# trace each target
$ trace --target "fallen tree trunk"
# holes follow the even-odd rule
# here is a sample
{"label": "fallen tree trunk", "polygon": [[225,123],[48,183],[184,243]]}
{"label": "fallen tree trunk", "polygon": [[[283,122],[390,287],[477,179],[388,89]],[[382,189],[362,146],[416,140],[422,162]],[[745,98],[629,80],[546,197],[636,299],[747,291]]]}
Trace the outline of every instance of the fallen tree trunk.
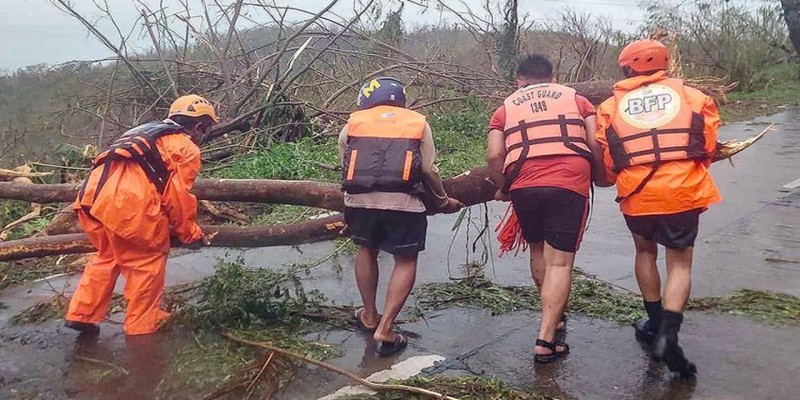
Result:
{"label": "fallen tree trunk", "polygon": [[[295,181],[256,179],[237,180],[221,179],[202,179],[197,182],[192,192],[201,200],[283,204],[301,205],[339,211],[343,211],[343,197],[339,184],[308,181]],[[40,203],[62,203],[74,201],[80,186],[73,184],[50,184],[28,185],[0,182],[0,199],[9,199]],[[452,197],[474,204],[490,199],[494,189],[486,179],[488,175],[486,167],[478,167],[452,179],[445,180],[445,188]]]}
{"label": "fallen tree trunk", "polygon": [[[200,198],[234,201],[269,202],[303,205],[338,210],[343,208],[342,195],[336,184],[300,181],[247,180],[227,181],[223,180],[198,181],[196,192]],[[233,227],[206,227],[208,233],[219,232],[219,236],[214,238],[213,245],[221,247],[256,247],[299,244],[329,239],[337,235],[343,224],[341,215],[298,224],[277,226]],[[0,243],[0,261],[6,261],[62,254],[84,253],[94,250],[83,234],[70,234],[32,238]],[[488,178],[488,170],[486,166],[476,168],[454,178],[443,181],[449,195],[462,201],[465,205],[469,206],[493,200],[496,189]],[[749,147],[771,130],[771,124],[757,135],[745,141],[719,143],[714,161],[727,159]],[[17,185],[10,187],[0,183],[0,199],[13,192],[19,195],[23,191],[34,187],[62,185]],[[47,196],[39,191],[26,191],[27,196]]]}
{"label": "fallen tree trunk", "polygon": [[[335,237],[344,226],[342,215],[295,224],[286,225],[241,227],[235,226],[207,226],[202,228],[210,235],[216,233],[212,241],[213,247],[257,247],[293,245],[325,240]],[[337,185],[312,182],[294,182],[253,180],[236,182],[250,196],[258,194],[274,200],[277,195],[284,201],[293,201],[307,205],[334,210],[343,209],[342,196]],[[84,234],[65,234],[60,235],[36,237],[0,243],[0,262],[47,256],[91,252],[95,250]],[[469,206],[486,202],[492,200],[496,189],[488,179],[486,167],[481,167],[466,172],[452,179],[445,180],[445,188],[452,197],[457,198]],[[276,193],[270,188],[276,187],[282,188],[285,192],[287,183],[295,184],[293,188],[294,194]],[[311,196],[304,197],[308,192],[304,184],[312,184]],[[218,185],[220,181],[211,181],[211,186]],[[308,197],[316,200],[307,201]]]}
{"label": "fallen tree trunk", "polygon": [[[262,247],[271,246],[294,245],[332,239],[345,227],[341,214],[331,217],[295,224],[286,225],[241,227],[235,226],[203,226],[204,231],[213,236],[212,247]],[[84,253],[96,251],[84,233],[36,237],[0,243],[0,262],[47,256]]]}
{"label": "fallen tree trunk", "polygon": [[0,168],[0,181],[11,180],[18,178],[32,178],[45,177],[49,176],[53,174],[53,172],[31,172],[30,169],[25,166],[19,167],[13,170],[4,169]]}

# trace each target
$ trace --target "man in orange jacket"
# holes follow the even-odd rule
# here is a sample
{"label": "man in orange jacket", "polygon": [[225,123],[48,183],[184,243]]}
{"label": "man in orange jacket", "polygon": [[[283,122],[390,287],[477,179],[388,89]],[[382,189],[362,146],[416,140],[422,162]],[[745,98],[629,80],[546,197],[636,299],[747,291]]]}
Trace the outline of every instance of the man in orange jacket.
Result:
{"label": "man in orange jacket", "polygon": [[126,279],[124,294],[127,303],[124,330],[128,335],[152,334],[169,314],[159,307],[164,289],[165,270],[172,236],[186,244],[200,241],[210,244],[196,222],[196,199],[191,190],[201,165],[200,144],[209,128],[219,120],[211,103],[196,94],[179,97],[171,106],[168,119],[144,124],[127,131],[104,152],[98,156],[73,206],[78,215],[79,222],[91,242],[98,250],[86,266],[79,284],[71,300],[66,317],[66,326],[84,333],[99,333],[98,325],[106,316],[117,278],[121,273]]}
{"label": "man in orange jacket", "polygon": [[540,291],[542,302],[542,318],[535,349],[535,361],[541,363],[553,362],[568,352],[569,348],[563,341],[555,340],[557,330],[566,330],[564,312],[570,292],[572,267],[587,221],[594,155],[599,153],[594,136],[596,125],[595,109],[585,97],[578,95],[574,89],[554,83],[552,63],[545,57],[534,53],[523,59],[517,69],[517,82],[519,89],[508,97],[492,116],[488,130],[487,160],[492,180],[499,189],[497,198],[503,200],[510,199],[524,239],[530,246],[531,253],[530,266],[533,279]]}
{"label": "man in orange jacket", "polygon": [[[641,39],[630,44],[620,52],[619,63],[627,79],[614,84],[614,95],[599,106],[597,139],[604,151],[605,172],[608,183],[616,183],[620,207],[633,238],[636,250],[635,270],[648,318],[635,324],[637,338],[653,345],[653,356],[666,362],[670,371],[686,375],[696,374],[696,366],[688,361],[678,343],[678,336],[690,290],[693,247],[698,233],[699,215],[712,204],[722,200],[708,169],[715,150],[720,117],[714,100],[693,88],[685,86],[682,80],[668,78],[669,51],[661,42]],[[667,277],[662,302],[660,277],[656,264],[659,244],[666,248]]]}

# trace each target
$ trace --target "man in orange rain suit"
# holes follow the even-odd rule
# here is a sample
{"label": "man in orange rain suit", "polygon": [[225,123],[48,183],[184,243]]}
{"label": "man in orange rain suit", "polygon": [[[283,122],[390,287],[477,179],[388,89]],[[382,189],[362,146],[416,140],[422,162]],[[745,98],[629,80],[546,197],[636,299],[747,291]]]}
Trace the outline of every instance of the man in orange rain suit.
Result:
{"label": "man in orange rain suit", "polygon": [[[652,40],[639,40],[622,49],[618,62],[627,78],[614,84],[614,95],[599,106],[597,139],[603,149],[606,181],[616,184],[621,211],[632,234],[636,249],[635,270],[648,318],[635,324],[637,338],[653,345],[654,358],[665,361],[670,371],[686,376],[696,374],[696,366],[687,360],[677,341],[690,288],[693,246],[698,233],[699,215],[711,205],[720,201],[721,197],[708,169],[715,150],[720,119],[715,101],[696,89],[685,86],[682,80],[668,78],[669,51],[662,43]],[[660,277],[656,264],[659,244],[666,248],[667,277],[662,302]]]}
{"label": "man in orange rain suit", "polygon": [[208,242],[196,221],[196,199],[191,190],[201,165],[199,146],[208,129],[219,120],[211,103],[196,94],[179,97],[171,106],[168,119],[143,124],[125,133],[97,158],[73,206],[83,229],[98,252],[87,264],[79,284],[71,300],[66,317],[66,326],[84,333],[99,333],[98,323],[105,318],[117,278],[121,273],[126,279],[124,294],[127,303],[124,330],[128,335],[152,334],[169,314],[159,308],[164,288],[165,269],[172,237],[183,243]]}

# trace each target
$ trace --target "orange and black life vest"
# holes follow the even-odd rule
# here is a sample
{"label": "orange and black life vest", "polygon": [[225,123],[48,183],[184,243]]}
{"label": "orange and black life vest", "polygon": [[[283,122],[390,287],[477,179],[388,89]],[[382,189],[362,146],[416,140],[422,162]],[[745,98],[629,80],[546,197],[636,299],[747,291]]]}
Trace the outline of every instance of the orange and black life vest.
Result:
{"label": "orange and black life vest", "polygon": [[653,167],[650,173],[637,188],[624,197],[619,197],[618,201],[638,193],[652,177],[663,162],[681,160],[705,160],[708,156],[705,150],[704,121],[702,114],[694,110],[687,101],[682,80],[669,78],[642,86],[632,90],[613,90],[617,108],[606,134],[614,171],[619,172],[628,166],[649,164]]}
{"label": "orange and black life vest", "polygon": [[[109,146],[109,148],[97,156],[93,162],[92,170],[102,167],[102,172],[95,190],[95,200],[108,179],[108,175],[110,171],[110,163],[119,160],[133,161],[141,167],[148,179],[156,188],[159,194],[164,194],[170,174],[157,148],[156,143],[159,138],[167,135],[185,133],[185,128],[171,121],[156,121],[143,124],[128,130]],[[89,179],[87,178],[79,194],[82,199]]]}
{"label": "orange and black life vest", "polygon": [[588,146],[584,120],[576,102],[576,90],[556,83],[546,83],[527,86],[518,90],[505,100],[504,105],[506,115],[504,131],[506,152],[504,170],[507,178],[504,191],[507,191],[520,172],[525,160],[532,158],[559,155],[577,155],[591,159],[591,153]]}
{"label": "orange and black life vest", "polygon": [[347,147],[343,160],[343,190],[351,194],[374,192],[403,192],[411,194],[422,194],[421,156],[420,147],[427,121],[423,115],[404,108],[389,106],[378,106],[369,109],[353,112],[348,121]]}

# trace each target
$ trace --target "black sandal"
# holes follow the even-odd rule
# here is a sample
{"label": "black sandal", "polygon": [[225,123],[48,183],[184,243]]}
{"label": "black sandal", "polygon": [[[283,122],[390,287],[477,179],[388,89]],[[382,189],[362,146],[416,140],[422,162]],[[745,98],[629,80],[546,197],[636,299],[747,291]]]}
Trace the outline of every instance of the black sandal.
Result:
{"label": "black sandal", "polygon": [[[537,339],[534,345],[546,348],[553,352],[549,354],[535,354],[534,361],[539,363],[546,364],[554,362],[568,353],[570,349],[566,343],[562,341],[558,341],[548,342],[541,339]],[[558,346],[564,349],[561,351],[557,351]]]}
{"label": "black sandal", "polygon": [[408,343],[407,339],[404,335],[400,334],[396,334],[393,342],[389,342],[381,341],[381,345],[377,348],[377,353],[379,357],[387,357],[395,354],[403,350],[407,347]]}
{"label": "black sandal", "polygon": [[[365,325],[362,319],[363,314],[365,310],[363,307],[356,310],[354,314],[354,318],[355,320],[354,324],[356,328],[364,332],[369,333],[373,333],[377,330],[377,325],[373,327],[369,327]],[[379,314],[378,321],[380,321],[380,316]]]}

